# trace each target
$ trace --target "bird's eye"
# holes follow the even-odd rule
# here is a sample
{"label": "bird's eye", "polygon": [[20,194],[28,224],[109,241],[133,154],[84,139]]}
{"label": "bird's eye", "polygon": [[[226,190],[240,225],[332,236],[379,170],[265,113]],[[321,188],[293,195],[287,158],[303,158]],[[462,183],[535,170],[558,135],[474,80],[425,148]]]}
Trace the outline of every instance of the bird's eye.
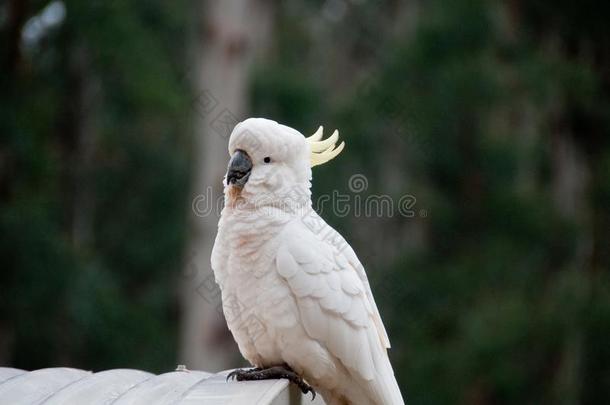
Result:
{"label": "bird's eye", "polygon": [[271,162],[271,158],[270,157],[266,157],[263,159],[265,163],[269,163]]}

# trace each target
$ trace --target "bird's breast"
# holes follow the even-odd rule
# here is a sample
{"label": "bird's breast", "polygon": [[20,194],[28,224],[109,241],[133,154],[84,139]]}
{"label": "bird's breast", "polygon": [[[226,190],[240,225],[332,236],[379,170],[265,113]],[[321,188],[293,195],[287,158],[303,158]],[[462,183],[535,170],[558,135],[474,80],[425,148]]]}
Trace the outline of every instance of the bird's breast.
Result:
{"label": "bird's breast", "polygon": [[251,212],[224,211],[221,218],[218,243],[222,244],[222,257],[219,258],[222,263],[223,273],[229,277],[248,277],[259,278],[267,272],[275,259],[278,243],[278,236],[290,219],[284,215],[270,215],[271,213],[257,211]]}

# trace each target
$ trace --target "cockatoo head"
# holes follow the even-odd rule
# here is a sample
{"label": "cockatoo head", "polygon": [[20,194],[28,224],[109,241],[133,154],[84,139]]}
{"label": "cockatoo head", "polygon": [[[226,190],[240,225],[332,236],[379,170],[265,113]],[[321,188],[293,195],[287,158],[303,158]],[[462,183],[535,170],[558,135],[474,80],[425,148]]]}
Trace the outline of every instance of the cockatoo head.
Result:
{"label": "cockatoo head", "polygon": [[225,179],[225,193],[230,200],[241,197],[247,200],[262,198],[271,199],[275,196],[285,195],[289,190],[300,189],[309,195],[311,175],[311,167],[327,162],[339,154],[344,146],[343,142],[335,148],[338,137],[337,131],[326,140],[322,140],[322,127],[311,137],[305,138],[301,133],[294,129],[271,120],[260,118],[250,118],[236,125],[230,137],[228,148],[231,157]]}

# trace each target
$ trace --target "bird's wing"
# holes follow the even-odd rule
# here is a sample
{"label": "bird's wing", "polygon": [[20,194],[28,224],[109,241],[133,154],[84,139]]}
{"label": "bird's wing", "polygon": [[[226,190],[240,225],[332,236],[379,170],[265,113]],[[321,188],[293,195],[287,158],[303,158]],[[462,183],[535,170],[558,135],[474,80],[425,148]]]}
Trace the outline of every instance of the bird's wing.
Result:
{"label": "bird's wing", "polygon": [[399,403],[400,394],[387,355],[387,336],[376,307],[363,268],[359,271],[350,259],[353,251],[341,246],[341,242],[329,237],[331,231],[340,237],[332,228],[324,223],[324,229],[314,230],[304,222],[296,220],[283,232],[276,262],[278,272],[286,281],[296,299],[301,320],[308,335],[319,342],[355,376],[365,384],[374,397],[387,400],[382,403]]}
{"label": "bird's wing", "polygon": [[366,296],[373,313],[373,320],[377,331],[381,340],[383,347],[387,348],[391,347],[388,335],[383,324],[378,308],[374,299],[370,285],[364,268],[354,251],[341,235],[333,229],[329,227],[336,235],[339,242],[344,248],[342,252],[344,256],[348,261],[350,265],[356,272],[363,284]]}
{"label": "bird's wing", "polygon": [[383,324],[378,308],[374,299],[370,285],[364,268],[353,249],[340,233],[326,223],[316,212],[312,210],[308,214],[301,217],[296,226],[301,231],[315,235],[317,240],[312,243],[321,245],[320,255],[334,260],[343,269],[349,269],[356,273],[361,282],[367,301],[367,305],[372,312],[372,319],[376,330],[382,343],[383,347],[387,348],[391,347],[388,335]]}

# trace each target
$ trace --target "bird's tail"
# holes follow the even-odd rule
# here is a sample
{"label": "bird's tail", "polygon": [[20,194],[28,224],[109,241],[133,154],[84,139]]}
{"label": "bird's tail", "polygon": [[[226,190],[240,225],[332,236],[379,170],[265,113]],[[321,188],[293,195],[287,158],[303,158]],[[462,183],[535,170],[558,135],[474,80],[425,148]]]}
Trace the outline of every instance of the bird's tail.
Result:
{"label": "bird's tail", "polygon": [[[390,362],[386,349],[377,344],[371,346],[379,349],[372,353],[376,371],[376,376],[374,380],[370,382],[370,389],[373,396],[376,400],[378,405],[404,405],[404,401]],[[378,336],[370,336],[369,338],[378,339]]]}

